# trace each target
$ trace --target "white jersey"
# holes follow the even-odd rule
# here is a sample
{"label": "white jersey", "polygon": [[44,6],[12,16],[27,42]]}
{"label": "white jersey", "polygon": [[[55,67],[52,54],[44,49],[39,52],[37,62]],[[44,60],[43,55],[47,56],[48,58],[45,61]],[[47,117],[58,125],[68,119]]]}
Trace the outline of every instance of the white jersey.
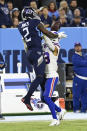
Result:
{"label": "white jersey", "polygon": [[[60,47],[58,43],[58,41],[59,43],[58,38],[54,39],[53,38],[50,42],[55,45],[58,49],[58,53],[57,56],[54,55],[52,50],[48,47],[47,48],[47,44],[44,44],[44,49],[43,47],[44,53],[44,57],[46,62],[45,71],[45,77],[47,78],[58,77],[59,76],[58,73],[58,64],[57,64],[59,53]],[[49,38],[48,37],[48,39],[49,39]]]}

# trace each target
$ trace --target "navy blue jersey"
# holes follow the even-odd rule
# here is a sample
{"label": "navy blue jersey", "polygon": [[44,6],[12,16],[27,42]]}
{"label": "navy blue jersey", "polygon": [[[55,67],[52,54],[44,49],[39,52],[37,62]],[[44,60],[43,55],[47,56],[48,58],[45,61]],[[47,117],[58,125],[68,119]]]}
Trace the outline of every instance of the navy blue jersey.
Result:
{"label": "navy blue jersey", "polygon": [[41,42],[40,32],[37,28],[38,25],[41,21],[38,19],[28,19],[30,20],[26,20],[19,24],[18,28],[27,45],[29,48],[34,48],[37,49],[35,48],[42,49]]}
{"label": "navy blue jersey", "polygon": [[74,70],[74,72],[78,75],[82,76],[87,77],[87,58],[79,55],[75,53],[72,58],[72,62]]}

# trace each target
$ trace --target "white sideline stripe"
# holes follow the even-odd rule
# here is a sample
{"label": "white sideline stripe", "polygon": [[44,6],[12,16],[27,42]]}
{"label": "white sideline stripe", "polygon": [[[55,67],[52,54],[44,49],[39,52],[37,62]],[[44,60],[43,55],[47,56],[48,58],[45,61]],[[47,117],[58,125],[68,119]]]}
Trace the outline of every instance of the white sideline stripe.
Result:
{"label": "white sideline stripe", "polygon": [[[47,121],[52,120],[52,116],[50,115],[36,115],[34,116],[7,116],[3,117],[6,119],[4,120],[0,120],[0,122],[17,122],[30,121]],[[65,120],[87,120],[87,113],[77,113],[69,112],[65,114],[64,119]]]}

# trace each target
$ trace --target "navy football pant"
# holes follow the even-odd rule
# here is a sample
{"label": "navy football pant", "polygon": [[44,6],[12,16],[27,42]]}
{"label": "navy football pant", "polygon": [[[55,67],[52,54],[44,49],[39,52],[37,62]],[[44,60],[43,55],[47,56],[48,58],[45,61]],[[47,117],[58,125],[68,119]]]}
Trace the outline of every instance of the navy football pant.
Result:
{"label": "navy football pant", "polygon": [[87,80],[84,80],[79,78],[75,76],[73,80],[73,110],[75,111],[80,109],[80,100],[81,102],[81,112],[86,112],[87,108]]}
{"label": "navy football pant", "polygon": [[30,98],[39,85],[40,83],[40,86],[43,82],[44,76],[45,67],[45,63],[44,58],[42,61],[41,56],[43,59],[43,55],[41,51],[34,49],[36,50],[31,50],[27,52],[27,57],[30,64],[32,64],[32,65],[34,69],[36,74],[36,78],[35,79],[31,84],[28,92],[26,96],[25,97],[25,103],[29,103],[30,101],[29,102]]}
{"label": "navy football pant", "polygon": [[53,119],[57,119],[56,112],[56,111],[59,112],[61,111],[61,108],[56,105],[52,100],[51,98],[55,89],[56,85],[58,81],[58,77],[53,77],[55,78],[50,78],[46,79],[45,84],[45,89],[43,90],[41,96],[42,94],[41,98],[43,102],[43,99],[48,106],[52,114]]}

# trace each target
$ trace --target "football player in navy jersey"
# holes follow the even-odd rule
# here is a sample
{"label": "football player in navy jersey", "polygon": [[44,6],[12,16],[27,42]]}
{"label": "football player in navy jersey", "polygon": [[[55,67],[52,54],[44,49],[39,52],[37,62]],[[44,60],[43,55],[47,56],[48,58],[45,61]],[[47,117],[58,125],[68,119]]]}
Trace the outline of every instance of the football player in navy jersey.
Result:
{"label": "football player in navy jersey", "polygon": [[26,96],[22,98],[22,102],[25,104],[28,109],[32,111],[33,109],[30,103],[30,98],[35,90],[36,90],[39,84],[41,85],[43,81],[45,67],[45,63],[43,58],[43,54],[41,42],[40,31],[50,38],[58,38],[58,34],[55,34],[45,29],[44,26],[41,21],[39,16],[37,14],[33,8],[29,7],[25,7],[22,11],[21,15],[22,15],[23,22],[19,24],[18,29],[27,45],[28,50],[26,54],[28,59],[29,63],[33,65],[36,75],[36,77],[34,81],[32,82],[28,92]]}

